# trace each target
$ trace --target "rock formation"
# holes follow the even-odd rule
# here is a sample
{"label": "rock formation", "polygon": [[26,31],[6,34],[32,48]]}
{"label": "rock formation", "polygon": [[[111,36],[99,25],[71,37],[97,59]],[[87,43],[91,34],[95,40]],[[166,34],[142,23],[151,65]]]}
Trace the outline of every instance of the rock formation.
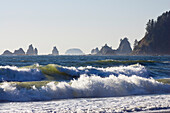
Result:
{"label": "rock formation", "polygon": [[116,49],[116,54],[121,55],[129,55],[132,51],[132,49],[128,40],[128,38],[124,38],[123,41],[121,38],[120,43],[120,44],[117,50]]}
{"label": "rock formation", "polygon": [[82,52],[83,51],[77,48],[71,48],[73,49],[69,49],[64,53],[67,55],[84,55],[84,53]]}
{"label": "rock formation", "polygon": [[5,50],[2,55],[5,56],[12,56],[14,54],[8,50]]}
{"label": "rock formation", "polygon": [[139,45],[136,45],[133,51],[133,55],[170,55],[170,11],[165,13],[164,13],[160,16],[157,19],[157,21],[151,20],[147,23],[146,32],[144,38],[139,41],[138,44]]}
{"label": "rock formation", "polygon": [[99,51],[99,49],[97,48],[93,49],[92,48],[91,54],[94,55],[98,53]]}
{"label": "rock formation", "polygon": [[22,48],[18,48],[20,49],[14,51],[13,53],[8,50],[5,50],[2,55],[7,56],[18,55],[16,56],[23,55],[37,55],[38,53],[38,52],[37,48],[34,49],[32,45],[32,43],[29,47],[29,48],[25,54],[24,50]]}
{"label": "rock formation", "polygon": [[35,50],[35,55],[38,55],[38,49],[36,47],[35,49],[34,52]]}
{"label": "rock formation", "polygon": [[19,50],[15,50],[13,54],[16,55],[25,55],[25,53],[23,49],[21,48],[17,49]]}
{"label": "rock formation", "polygon": [[29,47],[26,53],[26,55],[38,55],[38,51],[36,47],[35,50],[32,45],[33,44],[29,45]]}
{"label": "rock formation", "polygon": [[59,52],[57,48],[55,47],[57,46],[53,47],[52,54],[53,55],[59,55]]}
{"label": "rock formation", "polygon": [[105,43],[105,47],[104,45],[99,52],[98,51],[97,55],[115,55],[115,51],[110,47],[106,44]]}

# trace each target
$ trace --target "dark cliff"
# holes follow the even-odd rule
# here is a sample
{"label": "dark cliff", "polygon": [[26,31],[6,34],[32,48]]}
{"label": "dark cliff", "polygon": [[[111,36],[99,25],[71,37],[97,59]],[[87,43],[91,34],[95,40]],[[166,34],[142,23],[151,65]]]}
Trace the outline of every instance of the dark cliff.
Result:
{"label": "dark cliff", "polygon": [[146,32],[144,38],[139,41],[138,44],[139,45],[136,45],[133,51],[133,54],[136,55],[170,55],[170,11],[165,13],[164,13],[160,16],[159,16],[155,22],[152,18],[152,20],[149,20],[148,24],[147,22]]}

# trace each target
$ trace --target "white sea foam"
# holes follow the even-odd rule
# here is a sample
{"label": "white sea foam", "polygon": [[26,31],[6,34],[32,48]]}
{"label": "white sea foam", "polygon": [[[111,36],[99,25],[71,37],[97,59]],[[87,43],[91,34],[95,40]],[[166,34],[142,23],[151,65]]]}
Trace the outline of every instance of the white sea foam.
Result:
{"label": "white sea foam", "polygon": [[15,66],[0,66],[0,81],[30,81],[41,80],[45,77],[44,76],[40,70],[38,69],[33,69],[23,68],[19,68]]}
{"label": "white sea foam", "polygon": [[[144,66],[143,66],[139,64],[134,64],[136,65],[122,66],[112,67],[102,68],[89,66],[85,67],[74,67],[56,66],[56,68],[61,72],[62,72],[66,73],[71,76],[75,76],[79,77],[80,75],[85,74],[90,76],[94,75],[103,77],[107,77],[111,75],[117,76],[121,74],[128,76],[136,75],[138,76],[147,77],[148,75],[148,73]],[[33,66],[35,68],[19,68],[15,66],[0,66],[0,81],[36,81],[40,80],[45,79],[44,74],[37,68]]]}
{"label": "white sea foam", "polygon": [[31,113],[37,113],[35,112],[42,113],[49,113],[53,112],[60,113],[120,113],[129,112],[152,113],[150,112],[157,113],[169,113],[170,109],[170,103],[169,105],[170,99],[170,94],[165,94],[167,95],[151,95],[133,96],[119,97],[99,98],[87,98],[71,99],[57,100],[52,101],[36,102],[14,102],[0,103],[0,112],[5,113],[18,113],[22,112]]}
{"label": "white sea foam", "polygon": [[93,75],[93,74],[104,77],[106,76],[113,75],[117,76],[121,74],[128,76],[136,75],[139,76],[143,77],[147,77],[148,75],[147,69],[143,66],[139,64],[134,64],[136,65],[122,66],[113,67],[101,68],[89,66],[85,67],[67,67],[63,66],[61,67],[57,67],[57,68],[60,72],[64,72],[70,75],[75,76],[80,76],[82,74]]}
{"label": "white sea foam", "polygon": [[18,90],[17,86],[10,84],[12,83],[5,82],[0,85],[0,100],[5,101],[24,101],[43,100],[64,99],[71,98],[93,97],[103,97],[124,96],[133,95],[154,94],[170,93],[170,85],[164,84],[158,82],[153,79],[149,79],[140,77],[134,75],[129,77],[124,75],[119,75],[118,77],[111,75],[108,77],[103,78],[98,76],[91,76],[81,75],[79,79],[77,80],[73,80],[69,83],[65,82],[61,82],[57,84],[53,82],[51,82],[46,85],[41,87],[42,88],[37,88],[33,85],[32,89],[19,88]]}

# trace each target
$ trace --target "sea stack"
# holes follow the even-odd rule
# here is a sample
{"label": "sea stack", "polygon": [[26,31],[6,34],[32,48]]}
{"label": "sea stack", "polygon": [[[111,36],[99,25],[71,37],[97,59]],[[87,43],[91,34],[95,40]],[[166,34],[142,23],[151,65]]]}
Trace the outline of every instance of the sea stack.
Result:
{"label": "sea stack", "polygon": [[23,49],[22,48],[18,48],[20,49],[14,51],[13,55],[18,55],[16,56],[25,55],[25,53]]}
{"label": "sea stack", "polygon": [[116,49],[116,54],[119,55],[129,55],[132,51],[132,49],[128,40],[129,39],[125,37],[122,41],[122,39],[120,40],[120,44],[117,50]]}
{"label": "sea stack", "polygon": [[12,56],[14,54],[8,50],[5,50],[2,55],[5,56]]}
{"label": "sea stack", "polygon": [[91,55],[96,55],[99,51],[98,47],[96,48],[91,50]]}
{"label": "sea stack", "polygon": [[52,54],[53,55],[59,55],[59,52],[57,48],[55,47],[57,46],[53,47]]}
{"label": "sea stack", "polygon": [[33,44],[29,45],[29,47],[26,53],[26,55],[38,55],[38,51],[36,47],[35,50],[32,45]]}
{"label": "sea stack", "polygon": [[99,52],[98,51],[97,55],[115,55],[115,51],[110,47],[106,44],[105,43],[105,47],[104,45]]}

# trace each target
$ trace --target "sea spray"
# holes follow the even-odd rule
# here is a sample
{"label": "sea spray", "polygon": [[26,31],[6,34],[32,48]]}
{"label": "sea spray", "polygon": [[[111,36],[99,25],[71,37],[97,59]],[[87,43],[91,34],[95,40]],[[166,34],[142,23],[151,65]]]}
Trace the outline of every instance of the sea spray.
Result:
{"label": "sea spray", "polygon": [[134,75],[129,77],[124,75],[119,75],[118,77],[113,75],[111,75],[108,77],[101,78],[103,77],[92,75],[94,76],[81,75],[77,80],[73,80],[69,82],[60,82],[58,83],[54,82],[50,82],[45,85],[41,87],[32,86],[30,89],[18,87],[15,83],[13,84],[9,82],[3,82],[0,86],[0,100],[3,101],[32,101],[49,100],[60,99],[75,98],[79,98],[86,97],[84,98],[97,97],[104,97],[125,96],[133,95],[154,94],[159,94],[170,93],[170,85],[160,83],[151,78],[145,78]]}

